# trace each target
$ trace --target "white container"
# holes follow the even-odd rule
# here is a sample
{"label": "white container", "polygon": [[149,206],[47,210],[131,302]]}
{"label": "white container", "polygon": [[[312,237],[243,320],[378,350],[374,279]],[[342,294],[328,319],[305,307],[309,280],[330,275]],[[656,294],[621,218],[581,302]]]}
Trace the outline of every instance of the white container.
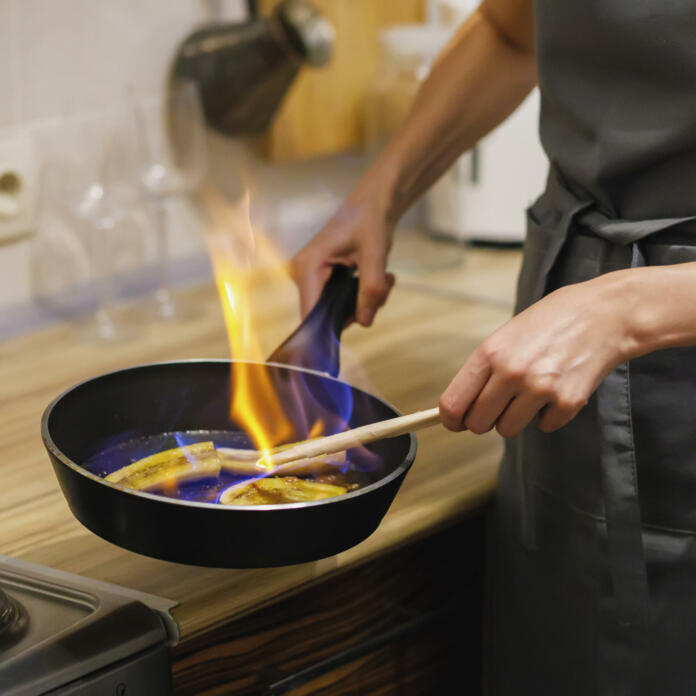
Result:
{"label": "white container", "polygon": [[539,94],[536,88],[513,114],[502,124],[477,144],[473,152],[464,154],[425,195],[425,215],[427,227],[435,234],[460,240],[478,240],[500,242],[523,241],[525,234],[524,210],[544,189],[548,162],[539,142],[538,129]]}
{"label": "white container", "polygon": [[[472,151],[463,155],[425,195],[425,223],[430,232],[437,235],[462,241],[473,240],[500,242],[521,242],[525,235],[524,209],[543,191],[548,167],[547,159],[541,147],[538,136],[539,92],[536,88],[506,121],[479,142]],[[478,5],[477,0],[428,0],[427,9],[430,21],[446,25],[451,30],[463,22]]]}

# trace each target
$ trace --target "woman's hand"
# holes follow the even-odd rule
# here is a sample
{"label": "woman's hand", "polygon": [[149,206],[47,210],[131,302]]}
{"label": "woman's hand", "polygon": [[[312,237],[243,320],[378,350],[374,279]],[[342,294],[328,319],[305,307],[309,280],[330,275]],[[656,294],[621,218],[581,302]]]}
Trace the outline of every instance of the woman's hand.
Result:
{"label": "woman's hand", "polygon": [[442,423],[451,430],[469,430],[480,435],[495,427],[504,438],[516,435],[539,414],[538,427],[546,433],[558,429],[574,418],[606,375],[620,363],[638,353],[629,320],[633,313],[633,294],[626,290],[625,273],[619,272],[556,290],[509,321],[496,331],[477,348],[451,382],[439,400]]}
{"label": "woman's hand", "polygon": [[355,319],[363,326],[370,326],[378,309],[384,304],[394,283],[394,275],[386,272],[387,256],[392,243],[393,225],[389,220],[389,197],[382,192],[383,187],[368,176],[343,204],[318,234],[291,260],[291,271],[299,289],[302,317],[306,316],[318,299],[322,289],[330,274],[332,265],[339,264],[357,267],[359,275],[359,292]]}

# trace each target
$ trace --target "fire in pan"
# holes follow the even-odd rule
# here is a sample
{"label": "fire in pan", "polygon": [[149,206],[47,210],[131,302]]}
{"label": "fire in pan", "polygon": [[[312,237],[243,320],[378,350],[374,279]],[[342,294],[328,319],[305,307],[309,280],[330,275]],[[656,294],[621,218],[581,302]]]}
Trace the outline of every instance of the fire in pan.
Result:
{"label": "fire in pan", "polygon": [[[230,406],[230,396],[260,383],[271,387],[272,398],[256,426],[266,431],[277,426],[278,414],[283,413],[282,427],[275,441],[293,442],[313,435],[319,424],[324,435],[399,415],[395,409],[377,397],[339,380],[339,335],[355,308],[357,282],[350,268],[336,266],[316,306],[294,334],[275,351],[268,362],[194,360],[145,365],[105,374],[72,387],[47,407],[42,417],[42,437],[62,490],[75,517],[94,533],[129,550],[169,561],[206,566],[236,568],[281,566],[320,559],[340,552],[364,540],[379,526],[416,455],[416,441],[413,435],[400,436],[348,451],[342,461],[310,463],[288,473],[301,502],[275,504],[272,485],[255,486],[267,504],[246,505],[251,483],[285,478],[263,468],[263,461],[238,454],[259,446],[248,426],[242,430]],[[182,448],[199,468],[211,467],[209,473],[151,490],[135,490],[118,477],[134,462],[171,448]],[[136,473],[146,477],[152,473],[146,466]],[[148,460],[156,468],[157,457]]]}

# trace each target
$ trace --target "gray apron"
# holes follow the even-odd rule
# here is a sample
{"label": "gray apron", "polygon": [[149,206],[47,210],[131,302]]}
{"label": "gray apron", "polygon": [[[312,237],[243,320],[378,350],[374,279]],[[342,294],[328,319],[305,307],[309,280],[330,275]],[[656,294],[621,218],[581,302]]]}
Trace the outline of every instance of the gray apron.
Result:
{"label": "gray apron", "polygon": [[[490,695],[696,695],[696,348],[661,350],[614,369],[573,422],[549,435],[532,426],[508,442],[490,525],[486,633],[486,690]],[[517,312],[557,288],[618,269],[696,261],[696,0],[537,0],[537,50],[542,101],[541,137],[551,165],[546,191],[529,210],[525,255],[519,281]]]}

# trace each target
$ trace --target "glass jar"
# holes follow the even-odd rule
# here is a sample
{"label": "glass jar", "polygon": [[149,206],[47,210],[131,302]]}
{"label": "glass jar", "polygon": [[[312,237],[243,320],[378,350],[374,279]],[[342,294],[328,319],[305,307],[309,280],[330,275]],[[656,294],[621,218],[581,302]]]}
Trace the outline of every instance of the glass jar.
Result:
{"label": "glass jar", "polygon": [[380,149],[398,128],[409,112],[419,88],[429,73],[432,63],[451,35],[451,30],[439,26],[422,24],[393,25],[382,30],[379,35],[379,60],[377,70],[368,91],[365,114],[365,144],[369,153]]}
{"label": "glass jar", "polygon": [[[365,114],[365,145],[368,156],[374,156],[382,149],[407,116],[422,84],[428,75],[435,59],[451,36],[452,28],[426,24],[392,26],[381,31],[379,36],[380,58],[377,70],[368,93]],[[415,203],[400,221],[390,258],[390,269],[399,273],[420,273],[458,265],[464,258],[464,248],[461,244],[436,243],[437,230],[431,229],[426,219],[426,205],[422,199]]]}

